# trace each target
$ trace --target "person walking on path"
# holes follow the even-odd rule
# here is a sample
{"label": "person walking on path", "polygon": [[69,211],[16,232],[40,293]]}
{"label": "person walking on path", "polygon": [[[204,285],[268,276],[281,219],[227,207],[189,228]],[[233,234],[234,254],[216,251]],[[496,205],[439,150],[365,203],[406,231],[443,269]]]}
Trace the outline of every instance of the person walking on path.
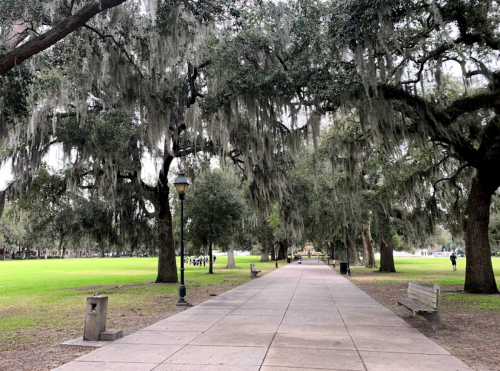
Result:
{"label": "person walking on path", "polygon": [[457,270],[456,265],[456,260],[457,258],[455,254],[453,252],[450,257],[450,259],[452,263],[453,271],[456,271]]}

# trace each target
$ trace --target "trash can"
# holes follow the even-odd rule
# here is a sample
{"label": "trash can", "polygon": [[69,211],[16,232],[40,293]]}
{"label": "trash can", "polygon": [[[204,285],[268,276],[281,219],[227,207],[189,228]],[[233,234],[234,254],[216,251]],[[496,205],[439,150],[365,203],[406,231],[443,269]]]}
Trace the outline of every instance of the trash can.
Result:
{"label": "trash can", "polygon": [[291,258],[289,257],[287,257],[287,263],[291,263]]}
{"label": "trash can", "polygon": [[340,267],[340,274],[343,275],[347,275],[347,262],[341,262],[339,263]]}

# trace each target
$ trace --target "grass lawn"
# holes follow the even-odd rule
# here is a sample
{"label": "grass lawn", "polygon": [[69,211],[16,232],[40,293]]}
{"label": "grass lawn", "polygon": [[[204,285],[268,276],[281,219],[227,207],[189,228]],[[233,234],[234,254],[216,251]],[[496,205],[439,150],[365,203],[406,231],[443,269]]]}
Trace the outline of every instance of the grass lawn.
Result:
{"label": "grass lawn", "polygon": [[[451,285],[458,285],[463,286],[465,281],[465,258],[457,258],[457,271],[454,272],[449,258],[443,257],[429,257],[427,258],[395,258],[396,273],[379,273],[374,270],[358,266],[351,266],[352,279],[354,283],[358,282],[393,283],[406,283],[410,281],[417,280],[423,284],[439,284],[440,286]],[[445,295],[445,300],[454,300],[463,302],[463,306],[467,308],[481,309],[500,310],[500,295],[477,295],[454,292],[455,293]],[[492,258],[493,267],[496,279],[497,285],[500,289],[500,258]],[[446,291],[445,286],[442,291]]]}
{"label": "grass lawn", "polygon": [[[157,270],[157,258],[83,258],[79,259],[49,260],[0,261],[0,350],[11,349],[30,342],[30,337],[40,334],[47,330],[64,331],[70,326],[83,334],[83,327],[86,298],[97,291],[101,294],[109,296],[108,311],[108,324],[118,320],[116,316],[124,317],[139,313],[144,317],[153,312],[166,311],[167,306],[174,311],[178,290],[178,284],[153,284]],[[213,275],[207,274],[208,267],[200,267],[186,266],[185,275],[188,302],[200,289],[207,295],[210,290],[214,291],[219,286],[229,287],[239,285],[249,280],[249,263],[256,263],[262,274],[274,270],[274,262],[260,263],[260,256],[240,256],[235,258],[238,269],[226,270],[227,257],[217,257]]]}

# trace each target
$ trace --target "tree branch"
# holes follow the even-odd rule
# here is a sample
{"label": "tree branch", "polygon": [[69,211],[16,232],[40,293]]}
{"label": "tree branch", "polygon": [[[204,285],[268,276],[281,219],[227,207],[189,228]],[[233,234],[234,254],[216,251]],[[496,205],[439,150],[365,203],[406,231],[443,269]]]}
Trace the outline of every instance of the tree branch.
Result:
{"label": "tree branch", "polygon": [[458,169],[455,174],[454,173],[451,177],[443,178],[442,178],[433,183],[433,193],[432,197],[435,197],[435,194],[437,191],[436,187],[438,183],[445,181],[452,181],[453,184],[456,188],[455,180],[457,176],[461,173],[461,171],[470,166],[469,164],[465,164]]}
{"label": "tree branch", "polygon": [[4,74],[8,71],[32,56],[48,48],[82,26],[88,21],[96,15],[106,10],[117,6],[128,0],[100,0],[93,3],[86,5],[73,15],[68,17],[47,32],[32,39],[9,52],[0,58],[0,75]]}
{"label": "tree branch", "polygon": [[434,140],[450,144],[470,165],[477,166],[477,150],[459,133],[455,131],[453,137],[443,134],[443,128],[447,128],[462,115],[482,109],[486,109],[491,108],[500,109],[500,91],[491,91],[455,100],[451,105],[442,110],[438,110],[434,105],[420,97],[412,94],[400,88],[389,85],[381,85],[380,88],[384,97],[392,100],[401,102],[412,108],[417,117],[427,126],[429,136]]}
{"label": "tree branch", "polygon": [[86,25],[82,26],[90,30],[95,33],[104,40],[104,39],[109,38],[113,41],[113,42],[124,54],[128,60],[137,71],[140,74],[141,78],[145,78],[144,77],[139,67],[137,66],[132,58],[125,49],[122,44],[117,41],[114,37],[113,35],[106,35],[102,33],[98,30],[90,26]]}

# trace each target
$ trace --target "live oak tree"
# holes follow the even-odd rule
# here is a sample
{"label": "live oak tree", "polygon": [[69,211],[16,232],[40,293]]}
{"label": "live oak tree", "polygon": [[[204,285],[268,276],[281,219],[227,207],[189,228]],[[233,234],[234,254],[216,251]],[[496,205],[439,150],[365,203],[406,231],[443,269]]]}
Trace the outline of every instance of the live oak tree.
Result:
{"label": "live oak tree", "polygon": [[[270,177],[273,139],[291,131],[284,126],[264,129],[243,117],[233,120],[200,120],[197,101],[204,96],[203,72],[212,62],[194,51],[199,47],[196,36],[211,30],[208,23],[216,15],[238,16],[238,10],[233,8],[231,2],[199,3],[161,1],[158,7],[157,18],[147,16],[152,7],[141,8],[136,2],[126,2],[102,15],[103,19],[93,18],[82,27],[31,60],[30,68],[35,72],[28,101],[30,114],[11,121],[9,155],[5,158],[13,161],[16,180],[2,195],[12,197],[39,166],[42,158],[55,143],[62,143],[66,156],[71,159],[72,189],[80,182],[91,185],[99,195],[112,203],[120,183],[131,182],[154,194],[154,205],[158,220],[160,257],[157,282],[177,282],[169,200],[168,171],[175,158],[183,158],[196,152],[225,154],[245,170],[245,178],[250,180],[253,203],[262,205],[283,196],[286,183],[282,175]],[[121,117],[125,123],[147,128],[147,133],[138,137],[138,148],[131,151],[132,156],[128,157],[108,146],[84,139],[92,129],[91,121],[105,121],[108,116]],[[142,182],[140,156],[147,151],[161,163],[156,186],[150,186]],[[65,144],[61,134],[66,123],[74,126],[74,136],[68,136]],[[315,127],[314,119],[302,128]],[[109,137],[102,136],[95,139],[106,141]],[[125,145],[133,145],[134,141],[128,141]]]}
{"label": "live oak tree", "polygon": [[[467,193],[467,206],[460,218],[463,223],[467,258],[465,290],[469,292],[498,293],[491,263],[488,228],[491,197],[500,185],[500,177],[496,171],[500,161],[500,126],[498,120],[500,85],[499,74],[491,57],[499,54],[498,3],[494,1],[389,1],[355,1],[339,4],[332,9],[331,36],[336,46],[346,48],[351,56],[344,60],[356,68],[361,86],[356,96],[352,96],[348,99],[359,108],[366,128],[374,131],[378,137],[395,146],[401,137],[427,147],[432,143],[436,149],[446,151],[447,155],[460,163],[456,171],[446,177],[452,185],[462,171],[472,168],[474,173],[470,183],[463,183],[459,188]],[[444,67],[455,66],[464,79],[464,92],[458,97],[441,94],[444,81]],[[429,94],[430,84],[436,85],[439,95]],[[481,90],[471,89],[472,84],[482,86]]]}
{"label": "live oak tree", "polygon": [[[77,30],[30,60],[31,73],[36,70],[28,99],[31,112],[27,117],[17,119],[9,130],[9,154],[3,159],[12,161],[16,180],[2,195],[12,197],[39,166],[42,158],[54,144],[61,143],[71,166],[71,189],[81,185],[93,188],[97,194],[113,205],[121,187],[135,185],[142,190],[136,199],[139,211],[150,215],[158,229],[159,264],[156,282],[177,282],[177,274],[169,200],[168,173],[174,159],[184,157],[202,150],[208,153],[214,150],[214,144],[204,135],[206,127],[191,125],[196,112],[188,114],[188,110],[202,95],[202,70],[210,61],[202,61],[196,50],[202,36],[210,34],[211,24],[215,17],[237,16],[233,2],[216,2],[162,1],[154,2],[126,1],[121,5],[90,19]],[[141,178],[142,167],[141,159],[146,152],[160,163],[156,185],[146,184]],[[127,139],[104,129],[102,136],[94,135],[91,122],[108,122],[114,116],[115,128],[121,127],[119,133],[131,136]],[[36,8],[39,18],[33,19],[34,25],[40,25],[45,12],[58,2],[53,2],[47,7]],[[56,6],[56,15],[66,16],[65,3],[61,3],[62,8]],[[73,135],[64,136],[64,128],[72,126]],[[154,212],[147,209],[145,200],[149,201]],[[79,4],[71,2],[67,10]],[[14,24],[15,16],[11,16],[10,25]],[[11,4],[14,13],[20,10]],[[89,134],[93,140],[87,140]]]}

